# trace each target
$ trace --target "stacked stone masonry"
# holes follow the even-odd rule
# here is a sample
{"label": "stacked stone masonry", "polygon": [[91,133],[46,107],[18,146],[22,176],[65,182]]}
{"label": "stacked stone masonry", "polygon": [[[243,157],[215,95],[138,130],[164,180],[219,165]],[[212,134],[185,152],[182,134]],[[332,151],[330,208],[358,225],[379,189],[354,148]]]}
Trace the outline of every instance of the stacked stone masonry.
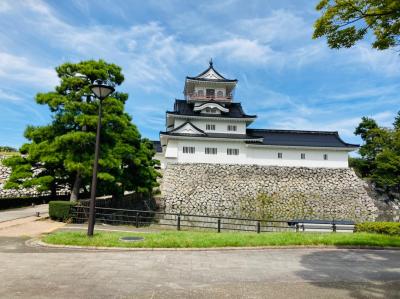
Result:
{"label": "stacked stone masonry", "polygon": [[[45,195],[49,195],[51,193],[49,192],[39,192],[34,188],[30,188],[10,189],[4,189],[4,186],[6,182],[11,174],[11,169],[1,164],[1,161],[7,157],[4,157],[0,156],[0,198],[21,197],[32,197]],[[66,194],[70,191],[66,188],[63,189],[58,191],[57,193],[61,195],[62,194]]]}
{"label": "stacked stone masonry", "polygon": [[377,214],[377,209],[372,198],[367,193],[367,184],[356,176],[352,169],[325,168],[285,167],[246,165],[197,164],[169,164],[164,173],[162,187],[163,206],[167,212],[201,215],[254,218],[267,220],[298,219],[343,219],[359,221],[373,221]]}

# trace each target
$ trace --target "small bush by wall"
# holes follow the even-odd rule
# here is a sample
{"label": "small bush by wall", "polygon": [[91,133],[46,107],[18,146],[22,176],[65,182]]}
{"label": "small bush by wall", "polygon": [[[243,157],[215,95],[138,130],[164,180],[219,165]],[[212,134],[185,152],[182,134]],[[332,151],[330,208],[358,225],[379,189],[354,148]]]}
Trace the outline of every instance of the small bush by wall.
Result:
{"label": "small bush by wall", "polygon": [[356,232],[361,232],[378,233],[392,235],[400,235],[400,223],[398,222],[363,222],[365,223],[360,223],[356,225]]}
{"label": "small bush by wall", "polygon": [[51,219],[55,220],[64,221],[71,218],[71,207],[75,206],[76,204],[75,202],[65,201],[50,201],[49,204],[49,215]]}

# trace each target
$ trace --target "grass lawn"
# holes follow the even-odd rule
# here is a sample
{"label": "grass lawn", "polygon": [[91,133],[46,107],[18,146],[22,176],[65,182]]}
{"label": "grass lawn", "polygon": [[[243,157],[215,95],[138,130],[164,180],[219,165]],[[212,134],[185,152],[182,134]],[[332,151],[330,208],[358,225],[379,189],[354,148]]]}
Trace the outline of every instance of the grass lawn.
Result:
{"label": "grass lawn", "polygon": [[[387,246],[400,247],[400,236],[392,236],[380,234],[366,233],[356,233],[352,234],[342,233],[297,233],[293,232],[273,233],[263,233],[259,234],[253,233],[223,232],[225,233],[183,231],[169,231],[149,233],[144,233],[134,232],[130,233],[122,232],[96,232],[92,238],[86,237],[86,232],[66,231],[61,231],[46,235],[42,239],[45,243],[55,244],[85,246],[153,248],[202,248],[225,247],[243,247],[266,246],[307,245],[358,246],[374,246],[383,247]],[[124,236],[139,236],[144,237],[144,241],[134,242],[123,242],[118,239]]]}

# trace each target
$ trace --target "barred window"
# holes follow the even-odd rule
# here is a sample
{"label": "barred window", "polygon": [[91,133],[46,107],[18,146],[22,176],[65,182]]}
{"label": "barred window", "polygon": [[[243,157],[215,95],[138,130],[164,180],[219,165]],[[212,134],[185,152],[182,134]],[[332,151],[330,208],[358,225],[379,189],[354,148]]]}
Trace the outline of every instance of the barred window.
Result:
{"label": "barred window", "polygon": [[237,126],[235,125],[228,125],[227,129],[229,130],[227,131],[237,131]]}
{"label": "barred window", "polygon": [[281,159],[282,159],[282,153],[278,153],[278,158]]}
{"label": "barred window", "polygon": [[227,151],[227,155],[239,155],[239,149],[234,149],[228,148]]}
{"label": "barred window", "polygon": [[215,131],[215,124],[206,124],[206,130]]}
{"label": "barred window", "polygon": [[301,159],[305,159],[306,157],[305,158],[305,153],[301,153]]}
{"label": "barred window", "polygon": [[216,155],[217,153],[217,148],[210,148],[206,147],[205,150],[205,154],[207,154]]}
{"label": "barred window", "polygon": [[195,147],[183,146],[183,153],[186,154],[194,154],[195,152]]}
{"label": "barred window", "polygon": [[328,154],[324,154],[323,156],[324,160],[328,160]]}

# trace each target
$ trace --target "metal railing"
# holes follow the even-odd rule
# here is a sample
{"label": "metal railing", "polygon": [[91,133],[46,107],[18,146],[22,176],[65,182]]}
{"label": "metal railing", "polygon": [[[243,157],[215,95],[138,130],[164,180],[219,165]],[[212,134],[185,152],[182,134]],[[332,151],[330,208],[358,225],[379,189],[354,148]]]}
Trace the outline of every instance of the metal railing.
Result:
{"label": "metal railing", "polygon": [[[268,220],[228,217],[222,217],[206,215],[181,214],[152,211],[121,209],[102,207],[96,207],[96,223],[101,223],[113,225],[132,225],[138,228],[148,226],[154,224],[161,226],[175,227],[178,231],[184,228],[188,229],[193,228],[220,231],[224,230],[229,231],[243,231],[260,233],[265,232],[281,232],[285,231],[300,232],[313,230],[334,232],[339,231],[352,231],[354,227],[341,224],[334,220],[330,221],[320,221],[311,225],[302,221],[284,220]],[[89,207],[80,205],[72,208],[72,218],[74,223],[86,223],[89,213]]]}

